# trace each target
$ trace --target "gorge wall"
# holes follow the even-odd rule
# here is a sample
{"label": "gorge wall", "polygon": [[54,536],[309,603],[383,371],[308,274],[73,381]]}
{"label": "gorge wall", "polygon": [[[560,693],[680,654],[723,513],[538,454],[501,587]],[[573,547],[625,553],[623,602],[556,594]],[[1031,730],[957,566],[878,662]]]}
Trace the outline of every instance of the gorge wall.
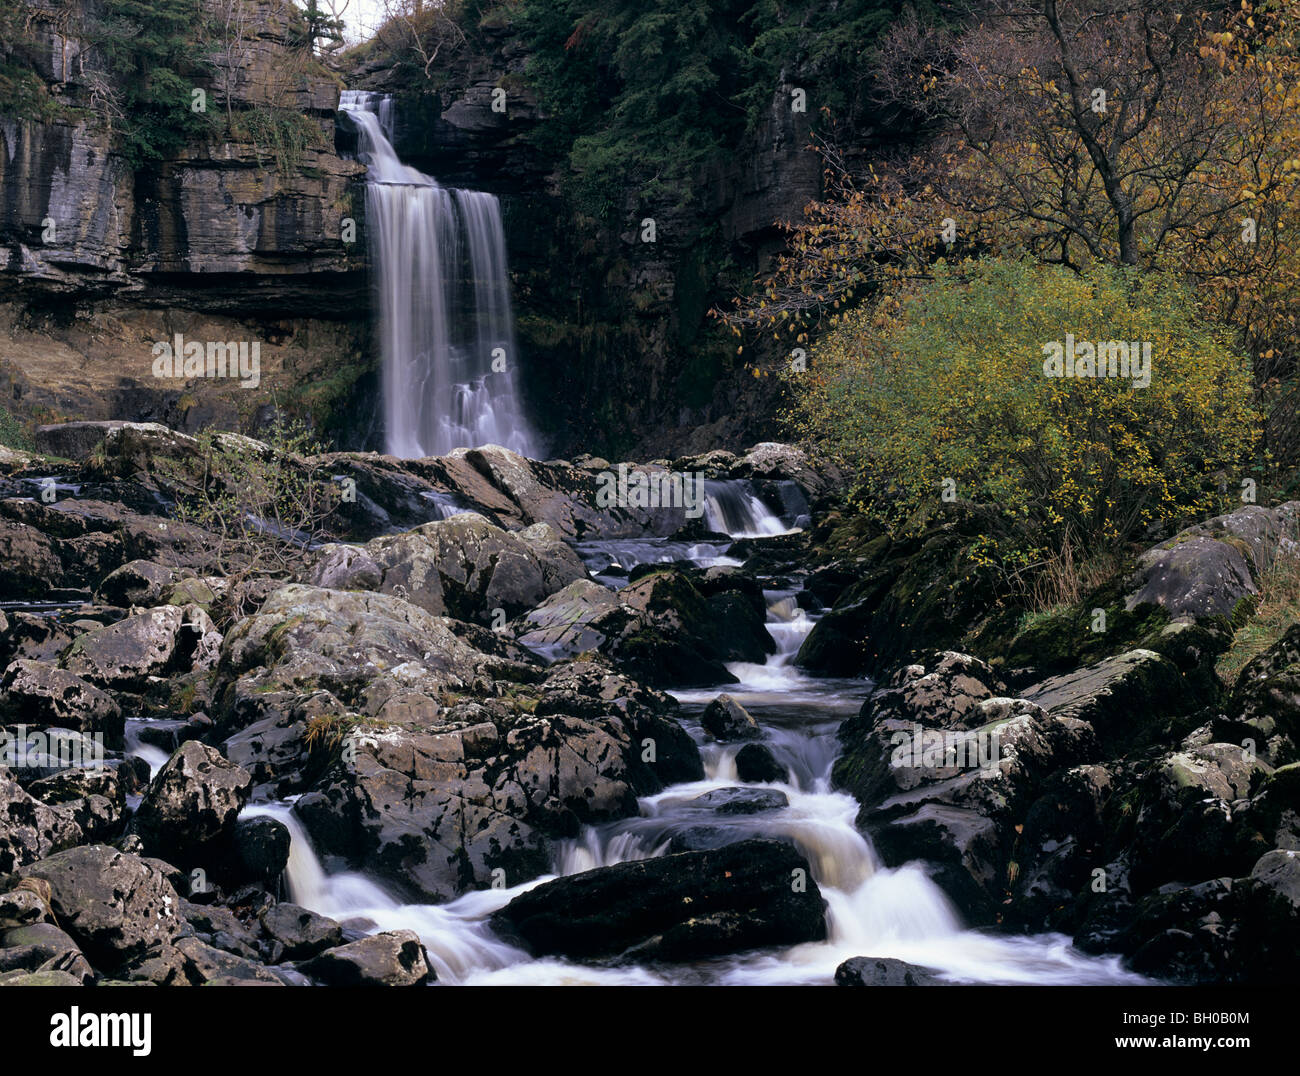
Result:
{"label": "gorge wall", "polygon": [[[30,0],[27,26],[36,45],[26,58],[57,106],[38,115],[0,114],[0,404],[25,423],[84,418],[159,420],[189,432],[212,424],[256,431],[275,405],[309,413],[330,440],[346,448],[379,447],[377,359],[370,330],[362,167],[350,158],[356,136],[334,112],[342,86],[395,94],[397,153],[444,184],[490,191],[503,201],[527,399],[555,454],[667,455],[770,437],[775,385],[749,375],[732,339],[707,313],[781,245],[775,221],[794,218],[820,187],[820,160],[810,150],[809,116],[788,107],[793,72],[772,90],[771,106],[726,159],[698,174],[697,195],[683,204],[648,205],[633,183],[608,193],[615,210],[601,221],[584,216],[562,195],[560,158],[528,76],[528,47],[503,7],[489,7],[461,42],[423,71],[364,45],[323,64],[294,37],[300,17],[287,0],[207,0],[239,14],[237,32],[215,52],[214,75],[196,81],[212,117],[211,131],[156,160],[131,161],[95,102],[119,79],[75,30],[93,22],[102,0]],[[255,392],[214,381],[160,381],[151,374],[151,344],[179,333],[190,339],[261,340],[264,376]],[[644,242],[640,221],[655,219],[656,240]],[[356,221],[356,243],[342,241],[346,219]],[[493,110],[494,93],[505,90],[505,112]]]}

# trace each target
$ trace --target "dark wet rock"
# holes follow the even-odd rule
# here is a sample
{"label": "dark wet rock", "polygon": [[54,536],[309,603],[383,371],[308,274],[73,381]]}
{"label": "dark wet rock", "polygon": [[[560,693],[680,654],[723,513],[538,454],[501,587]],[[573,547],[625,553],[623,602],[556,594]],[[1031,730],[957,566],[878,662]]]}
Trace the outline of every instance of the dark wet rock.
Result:
{"label": "dark wet rock", "polygon": [[334,986],[415,986],[432,980],[436,977],[420,939],[413,931],[400,930],[380,933],[349,944],[330,949],[299,966],[302,971],[313,978]]}
{"label": "dark wet rock", "polygon": [[708,704],[701,716],[701,724],[713,739],[721,741],[731,741],[761,738],[762,733],[754,718],[730,695],[722,694]]}
{"label": "dark wet rock", "polygon": [[1235,731],[1253,740],[1259,753],[1276,766],[1300,761],[1300,624],[1292,626],[1277,642],[1256,657],[1242,670],[1227,705],[1228,716],[1241,727]]}
{"label": "dark wet rock", "polygon": [[994,575],[968,561],[967,552],[971,539],[980,532],[976,521],[938,525],[915,539],[895,541],[883,536],[869,540],[858,549],[851,569],[857,580],[838,594],[830,611],[818,620],[801,647],[794,663],[808,671],[829,676],[880,675],[922,651],[955,646],[986,615],[998,593]]}
{"label": "dark wet rock", "polygon": [[296,961],[310,958],[325,950],[344,945],[343,931],[337,922],[291,903],[281,903],[263,911],[260,916],[261,925],[269,937],[281,947],[277,952],[278,960]]}
{"label": "dark wet rock", "polygon": [[891,958],[855,957],[845,961],[836,968],[834,983],[838,986],[935,986],[946,985],[932,970]]}
{"label": "dark wet rock", "polygon": [[591,626],[607,636],[600,649],[630,675],[653,686],[698,686],[737,682],[724,663],[738,661],[761,663],[776,647],[764,627],[765,610],[746,596],[743,589],[717,589],[707,597],[695,584],[686,571],[658,568],[618,591],[621,607],[595,620]]}
{"label": "dark wet rock", "polygon": [[63,658],[63,668],[95,684],[119,690],[139,691],[148,686],[149,679],[214,667],[220,653],[222,637],[207,614],[196,606],[165,606],[152,609],[90,632],[76,639]]}
{"label": "dark wet rock", "polygon": [[208,985],[289,985],[276,970],[265,967],[254,960],[221,949],[194,936],[180,938],[131,962],[121,970],[131,980],[149,982],[162,986]]}
{"label": "dark wet rock", "polygon": [[252,782],[247,772],[229,762],[215,748],[190,740],[181,746],[155,777],[132,822],[132,830],[139,835],[150,853],[165,856],[182,866],[202,866],[200,859],[206,846],[230,839],[240,811],[248,801]]}
{"label": "dark wet rock", "polygon": [[1272,768],[1237,745],[1213,743],[1169,755],[1155,765],[1139,787],[1131,843],[1132,882],[1140,892],[1165,882],[1224,876],[1238,877],[1247,873],[1256,860],[1273,846],[1272,836],[1259,833],[1250,809],[1251,794],[1260,790]]}
{"label": "dark wet rock", "polygon": [[727,788],[714,790],[698,797],[691,801],[693,805],[709,809],[723,815],[747,815],[781,809],[789,806],[788,796],[777,789]]}
{"label": "dark wet rock", "polygon": [[279,820],[263,816],[238,819],[233,828],[230,840],[232,866],[237,877],[243,880],[265,883],[273,882],[285,870],[290,852],[291,838],[288,828]]}
{"label": "dark wet rock", "polygon": [[535,608],[524,614],[516,624],[517,642],[547,658],[568,657],[597,650],[608,637],[593,623],[620,608],[620,599],[607,588],[584,578],[576,580],[550,596]]}
{"label": "dark wet rock", "polygon": [[43,879],[51,885],[51,908],[62,928],[69,933],[96,969],[111,972],[123,964],[161,946],[168,945],[181,935],[183,922],[178,915],[179,895],[161,872],[138,857],[103,845],[88,845],[59,852],[19,870],[21,877]]}
{"label": "dark wet rock", "polygon": [[577,959],[624,954],[627,958],[672,960],[693,959],[773,945],[789,945],[825,938],[824,904],[804,858],[790,846],[776,841],[747,840],[715,850],[683,853],[601,868],[547,882],[517,897],[490,918],[494,929],[527,945],[536,955],[562,955]]}
{"label": "dark wet rock", "polygon": [[738,751],[735,760],[737,776],[742,781],[749,783],[760,783],[783,782],[787,780],[788,775],[785,767],[778,762],[770,748],[763,744],[747,743]]}
{"label": "dark wet rock", "polygon": [[[994,697],[980,701],[955,722],[962,728],[900,730],[889,737],[902,736],[883,758],[880,753],[881,727],[854,730],[832,775],[836,783],[851,790],[863,805],[857,822],[869,832],[885,863],[896,866],[915,858],[931,862],[935,878],[971,921],[990,922],[1007,898],[1019,870],[1015,857],[1022,817],[1054,771],[1089,761],[1097,749],[1090,725],[1074,718],[1049,715],[1031,702]],[[879,725],[886,725],[894,719],[884,716]]]}
{"label": "dark wet rock", "polygon": [[69,811],[47,805],[27,793],[6,768],[0,768],[0,876],[79,843],[82,839],[82,832]]}
{"label": "dark wet rock", "polygon": [[37,528],[22,521],[0,518],[0,593],[11,599],[40,599],[48,596],[52,581],[62,577],[62,564],[53,541]]}
{"label": "dark wet rock", "polygon": [[106,747],[119,750],[123,745],[124,719],[121,709],[111,696],[73,673],[42,662],[20,659],[8,666],[0,680],[0,714],[35,727],[53,726],[71,729],[90,734],[99,733],[103,735]]}

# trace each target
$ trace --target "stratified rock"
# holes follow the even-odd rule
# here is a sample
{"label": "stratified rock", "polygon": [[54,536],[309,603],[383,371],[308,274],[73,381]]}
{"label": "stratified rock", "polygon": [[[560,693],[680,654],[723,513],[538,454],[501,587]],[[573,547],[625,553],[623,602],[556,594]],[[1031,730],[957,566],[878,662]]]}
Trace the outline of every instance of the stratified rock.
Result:
{"label": "stratified rock", "polygon": [[711,851],[689,852],[605,867],[545,883],[517,897],[490,918],[493,928],[522,941],[537,955],[561,955],[579,959],[622,954],[639,959],[686,960],[765,946],[791,945],[825,938],[824,903],[803,857],[787,844],[765,840],[748,840]]}

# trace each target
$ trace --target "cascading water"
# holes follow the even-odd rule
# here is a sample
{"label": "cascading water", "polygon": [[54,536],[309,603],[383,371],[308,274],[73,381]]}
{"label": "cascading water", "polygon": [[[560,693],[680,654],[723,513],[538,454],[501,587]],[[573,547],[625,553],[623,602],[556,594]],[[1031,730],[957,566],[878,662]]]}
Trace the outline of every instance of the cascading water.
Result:
{"label": "cascading water", "polygon": [[[540,877],[513,888],[472,892],[444,905],[401,905],[361,875],[324,873],[302,829],[285,804],[248,809],[278,817],[290,827],[292,842],[287,882],[292,900],[367,930],[410,928],[422,937],[441,982],[467,984],[828,984],[841,961],[856,956],[892,957],[937,970],[952,981],[1033,984],[1140,983],[1143,979],[1123,970],[1118,957],[1094,958],[1075,951],[1065,935],[995,936],[966,929],[945,895],[919,863],[887,869],[854,824],[859,805],[851,796],[832,787],[831,770],[839,749],[837,726],[859,708],[869,682],[819,679],[802,674],[791,663],[813,623],[798,602],[799,591],[787,582],[767,588],[768,626],[778,650],[764,665],[729,664],[740,683],[726,688],[758,721],[786,779],[761,786],[784,794],[787,805],[749,815],[723,816],[698,800],[707,793],[740,787],[735,759],[740,746],[708,741],[697,716],[717,690],[674,691],[684,709],[683,725],[700,746],[706,777],[639,799],[639,817],[584,828],[578,837],[558,843],[552,870],[558,876],[670,853],[674,836],[704,827],[722,843],[760,836],[791,840],[805,856],[827,905],[827,940],[674,966],[591,967],[556,959],[536,959],[493,936],[485,922],[494,910],[554,875]],[[695,562],[704,567],[724,560],[716,544],[700,550]],[[741,529],[764,517],[745,501],[748,518],[731,521]],[[618,542],[616,556],[629,560],[631,542]],[[601,543],[589,543],[589,565]]]}
{"label": "cascading water", "polygon": [[456,448],[495,443],[532,457],[540,453],[539,441],[524,414],[514,372],[518,360],[510,298],[505,241],[498,199],[484,192],[448,189],[398,159],[392,145],[392,102],[384,95],[344,90],[339,104],[357,128],[359,157],[368,167],[366,217],[377,294],[387,452],[409,458],[446,454]]}

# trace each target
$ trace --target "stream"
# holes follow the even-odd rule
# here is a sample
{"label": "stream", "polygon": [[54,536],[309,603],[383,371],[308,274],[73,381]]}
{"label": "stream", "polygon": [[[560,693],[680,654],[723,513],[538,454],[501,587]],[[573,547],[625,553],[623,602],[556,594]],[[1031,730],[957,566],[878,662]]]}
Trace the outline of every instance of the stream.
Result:
{"label": "stream", "polygon": [[[639,817],[588,827],[575,839],[557,842],[551,873],[515,887],[471,892],[443,905],[403,904],[372,880],[358,873],[326,873],[292,810],[292,801],[250,804],[243,814],[272,816],[288,827],[292,840],[285,880],[291,901],[365,932],[408,928],[420,934],[441,984],[770,985],[831,984],[838,963],[855,956],[892,957],[937,970],[950,981],[1007,984],[1120,984],[1146,981],[1122,968],[1118,957],[1095,958],[1076,951],[1064,934],[1018,936],[969,930],[920,862],[887,868],[854,824],[858,802],[831,786],[831,768],[838,751],[837,726],[859,708],[873,686],[870,681],[814,678],[791,664],[814,621],[798,604],[798,581],[766,580],[767,627],[778,647],[765,663],[728,665],[738,684],[671,692],[681,705],[681,721],[701,749],[706,777],[639,799]],[[827,905],[828,940],[682,964],[590,966],[555,958],[537,959],[493,935],[486,918],[519,894],[556,876],[667,854],[673,837],[701,824],[734,838],[763,837],[791,840],[806,857]],[[699,724],[699,714],[723,690],[738,700],[764,729],[766,743],[787,773],[785,781],[748,787],[784,792],[789,805],[748,815],[720,815],[694,801],[707,792],[745,787],[736,776],[735,756],[741,745],[712,742]],[[627,569],[641,563],[687,559],[702,567],[738,563],[726,556],[726,542],[684,543],[661,539],[627,539],[578,545],[592,577],[618,587]],[[710,526],[725,525],[736,536],[786,533],[790,529],[755,498],[741,510],[733,497],[725,521],[709,505]],[[153,749],[149,761],[156,766],[163,754]]]}

